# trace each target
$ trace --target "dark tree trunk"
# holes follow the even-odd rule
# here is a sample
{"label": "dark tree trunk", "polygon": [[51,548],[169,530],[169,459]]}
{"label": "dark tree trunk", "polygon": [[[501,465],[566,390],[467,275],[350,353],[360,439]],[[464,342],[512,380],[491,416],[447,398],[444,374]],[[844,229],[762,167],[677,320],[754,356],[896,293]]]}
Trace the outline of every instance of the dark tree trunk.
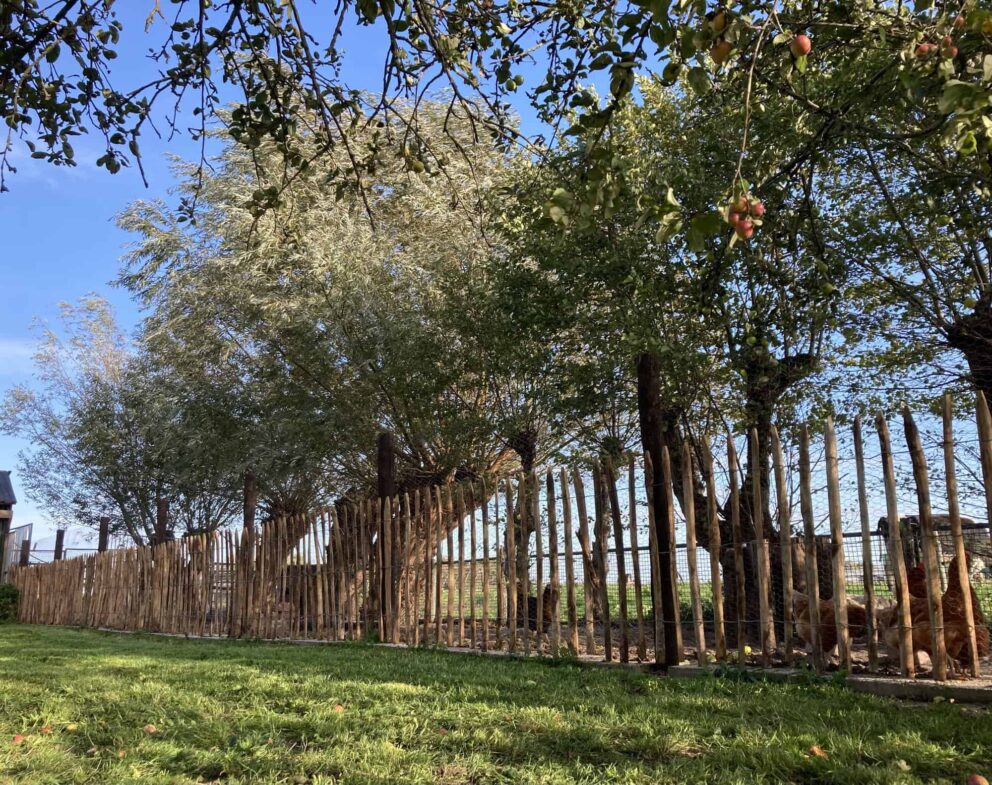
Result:
{"label": "dark tree trunk", "polygon": [[250,470],[244,471],[243,506],[243,525],[246,530],[254,531],[258,499],[257,484],[257,479],[254,473]]}
{"label": "dark tree trunk", "polygon": [[[396,452],[393,434],[388,431],[382,431],[377,438],[377,517],[384,524],[383,517],[386,511],[385,499],[393,499],[396,493]],[[396,609],[398,598],[397,584],[392,573],[388,575],[385,570],[387,544],[382,536],[383,528],[379,527],[376,543],[376,560],[378,564],[378,590],[375,594],[376,610],[379,614],[385,613],[386,606],[385,599],[389,595],[391,608]],[[393,532],[390,544],[389,563],[395,570],[399,567],[400,540],[395,525],[397,511],[391,509]],[[392,620],[383,618],[383,624],[388,626]]]}
{"label": "dark tree trunk", "polygon": [[529,568],[528,554],[532,553],[530,539],[534,535],[536,523],[532,498],[538,487],[530,478],[536,464],[538,435],[535,429],[522,428],[511,435],[508,441],[511,448],[518,456],[525,480],[525,495],[522,499],[519,491],[514,501],[516,506],[512,513],[516,552],[517,595],[519,604],[524,602],[526,579]]}
{"label": "dark tree trunk", "polygon": [[666,622],[663,626],[664,634],[664,664],[670,666],[678,664],[681,654],[678,650],[678,630],[673,622],[677,617],[677,591],[673,578],[673,556],[666,547],[675,534],[669,530],[667,500],[662,483],[661,475],[663,439],[662,409],[660,391],[661,369],[660,360],[656,353],[646,352],[636,357],[639,418],[643,450],[650,456],[654,468],[653,489],[653,503],[657,542],[664,547],[659,548],[659,576],[662,618]]}
{"label": "dark tree trunk", "polygon": [[153,545],[162,544],[168,540],[169,512],[169,504],[168,499],[159,497],[157,501],[156,518],[153,540]]}
{"label": "dark tree trunk", "polygon": [[992,296],[984,295],[972,313],[963,316],[943,329],[949,346],[961,352],[968,363],[970,380],[976,389],[984,393],[986,399],[992,402]]}

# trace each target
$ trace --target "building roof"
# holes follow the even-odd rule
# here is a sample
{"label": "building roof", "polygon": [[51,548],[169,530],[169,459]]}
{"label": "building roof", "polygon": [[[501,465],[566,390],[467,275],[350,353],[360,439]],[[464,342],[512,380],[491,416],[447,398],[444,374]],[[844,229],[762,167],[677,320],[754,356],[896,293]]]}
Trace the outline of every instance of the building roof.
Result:
{"label": "building roof", "polygon": [[16,498],[10,478],[10,471],[4,471],[0,470],[0,504],[11,505],[16,504]]}

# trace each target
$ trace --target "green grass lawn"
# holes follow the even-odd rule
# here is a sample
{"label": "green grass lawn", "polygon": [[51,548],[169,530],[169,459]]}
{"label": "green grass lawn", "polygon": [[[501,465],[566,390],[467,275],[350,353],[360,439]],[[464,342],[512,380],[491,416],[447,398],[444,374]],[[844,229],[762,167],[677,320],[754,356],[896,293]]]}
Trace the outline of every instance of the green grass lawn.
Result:
{"label": "green grass lawn", "polygon": [[[781,685],[720,679],[674,680],[614,669],[581,667],[573,663],[481,657],[350,644],[322,646],[195,641],[24,626],[0,626],[0,782],[5,783],[319,783],[625,783],[859,783],[964,782],[970,772],[992,773],[992,715],[946,702],[922,707],[855,695],[837,686]],[[826,757],[810,754],[816,744]]]}

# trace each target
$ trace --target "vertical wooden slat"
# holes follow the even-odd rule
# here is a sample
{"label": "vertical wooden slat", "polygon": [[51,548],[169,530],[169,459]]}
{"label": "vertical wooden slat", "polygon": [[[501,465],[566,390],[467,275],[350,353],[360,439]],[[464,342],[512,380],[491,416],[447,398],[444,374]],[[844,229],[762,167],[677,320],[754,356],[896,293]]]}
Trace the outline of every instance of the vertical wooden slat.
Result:
{"label": "vertical wooden slat", "polygon": [[593,564],[593,560],[584,487],[579,467],[573,467],[573,480],[576,499],[576,508],[579,524],[579,538],[583,559],[584,597],[583,595],[586,654],[596,654],[595,630],[591,599],[593,588],[590,574]]}
{"label": "vertical wooden slat", "polygon": [[503,628],[508,612],[507,607],[504,563],[508,566],[506,561],[505,532],[503,537],[500,536],[500,513],[499,508],[500,492],[499,481],[496,480],[493,496],[494,500],[494,537],[496,553],[496,645],[501,651],[503,642]]}
{"label": "vertical wooden slat", "polygon": [[701,444],[707,493],[707,517],[711,579],[711,588],[714,617],[714,639],[716,660],[723,661],[726,657],[726,642],[721,565],[722,545],[716,492],[714,462],[708,442],[704,439]]}
{"label": "vertical wooden slat", "polygon": [[521,627],[523,634],[523,651],[526,657],[530,652],[530,626],[528,600],[530,593],[529,568],[529,536],[531,491],[529,487],[529,478],[527,474],[521,473],[518,482],[518,508],[520,512],[520,523],[521,539],[517,542],[518,554],[523,571],[522,575],[518,574],[523,595],[520,601],[520,609],[522,614]]}
{"label": "vertical wooden slat", "polygon": [[831,537],[833,580],[833,600],[837,627],[838,651],[842,667],[850,671],[851,659],[847,605],[845,553],[844,555],[839,480],[838,455],[835,432],[832,418],[828,417],[825,424],[825,444],[828,502]]}
{"label": "vertical wooden slat", "polygon": [[477,603],[476,599],[477,585],[477,532],[476,503],[474,483],[469,485],[470,558],[469,571],[469,593],[470,601],[469,605],[470,621],[470,646],[474,650],[478,643],[477,614]]}
{"label": "vertical wooden slat", "polygon": [[944,395],[942,409],[943,431],[943,448],[949,519],[957,569],[958,584],[962,592],[962,606],[967,639],[967,649],[969,656],[969,671],[971,676],[976,677],[980,675],[970,574],[965,550],[957,488],[954,450],[955,446],[953,431],[953,403],[950,393]]}
{"label": "vertical wooden slat", "polygon": [[606,520],[607,505],[602,466],[597,462],[593,466],[594,506],[594,528],[596,539],[596,554],[600,584],[600,606],[601,622],[603,627],[604,657],[607,662],[613,661],[611,612],[609,600],[608,574],[608,540]]}
{"label": "vertical wooden slat", "polygon": [[445,517],[442,493],[442,489],[439,485],[436,489],[435,514],[434,519],[436,527],[435,572],[435,643],[440,647],[442,639],[443,612],[442,597],[442,583],[443,561],[441,544],[445,541]]}
{"label": "vertical wooden slat", "polygon": [[783,649],[785,662],[790,665],[793,661],[793,622],[794,618],[793,603],[793,589],[792,538],[791,515],[786,480],[784,454],[777,426],[771,425],[771,443],[776,491],[777,520],[779,533],[783,604]]}
{"label": "vertical wooden slat", "polygon": [[[666,496],[666,514],[668,518],[666,528],[669,533],[668,543],[658,543],[662,547],[667,548],[670,555],[672,585],[678,587],[677,572],[677,553],[675,543],[675,502],[674,497],[673,474],[670,454],[666,445],[662,447],[662,475],[663,491]],[[676,662],[682,662],[684,654],[678,594],[676,592],[676,600],[673,611],[674,617],[671,622],[675,627],[677,634],[676,638],[677,642]]]}
{"label": "vertical wooden slat", "polygon": [[889,553],[889,562],[892,566],[895,585],[899,631],[901,672],[904,677],[913,677],[915,673],[915,664],[913,655],[910,598],[901,538],[901,531],[895,473],[888,425],[883,414],[879,413],[876,417],[876,427],[879,439],[887,506]]}
{"label": "vertical wooden slat", "polygon": [[420,503],[420,514],[424,532],[424,618],[422,638],[424,645],[428,645],[430,641],[430,631],[433,618],[432,614],[434,599],[433,549],[435,544],[434,535],[435,529],[433,521],[433,507],[430,489],[426,488]]}
{"label": "vertical wooden slat", "polygon": [[458,557],[457,578],[458,587],[457,594],[458,634],[458,647],[464,647],[465,643],[464,580],[465,544],[464,540],[465,518],[465,511],[463,489],[460,483],[457,488],[456,517]]}
{"label": "vertical wooden slat", "polygon": [[644,480],[649,514],[649,549],[651,572],[652,613],[654,622],[654,649],[655,663],[660,664],[665,662],[663,623],[664,623],[661,600],[661,566],[655,514],[654,497],[655,484],[653,463],[649,452],[645,451],[644,456],[645,476]]}
{"label": "vertical wooden slat", "polygon": [[[992,522],[992,417],[986,397],[982,391],[978,391],[976,395],[976,407],[979,441],[980,461],[982,472],[986,506],[986,520]],[[988,527],[989,540],[992,541],[992,526]]]}
{"label": "vertical wooden slat", "polygon": [[825,665],[821,636],[819,583],[816,550],[815,524],[812,500],[812,479],[809,431],[807,425],[803,424],[800,430],[800,453],[799,458],[800,480],[800,506],[804,529],[804,541],[808,612],[810,623],[810,643],[812,648],[814,668],[817,673],[823,672]]}
{"label": "vertical wooden slat", "polygon": [[761,634],[761,656],[763,666],[768,667],[771,661],[771,654],[774,647],[773,621],[770,608],[767,540],[764,531],[764,502],[761,481],[761,466],[759,436],[755,427],[751,431],[751,449],[749,458],[752,469],[752,522],[755,534],[759,603],[759,623]]}
{"label": "vertical wooden slat", "polygon": [[688,440],[684,440],[682,450],[682,481],[686,530],[687,557],[694,628],[696,641],[697,661],[700,666],[706,666],[706,644],[700,585],[698,573],[696,543],[695,484],[692,462],[692,450]]}
{"label": "vertical wooden slat", "polygon": [[641,572],[637,525],[636,490],[636,469],[634,457],[632,454],[628,462],[628,513],[631,548],[631,557],[635,596],[635,610],[638,627],[638,637],[637,648],[639,661],[644,662],[647,656],[646,634],[644,618]]}
{"label": "vertical wooden slat", "polygon": [[507,612],[509,624],[509,650],[515,653],[517,646],[517,560],[515,534],[512,479],[507,476],[505,488],[507,556],[506,557],[508,568],[507,605]]}
{"label": "vertical wooden slat", "polygon": [[912,463],[919,508],[919,515],[927,589],[927,599],[931,629],[933,669],[934,680],[945,681],[947,677],[947,656],[944,635],[944,624],[937,549],[936,534],[933,529],[927,465],[918,430],[908,408],[904,408],[903,414],[906,437]]}
{"label": "vertical wooden slat", "polygon": [[736,620],[738,651],[738,662],[743,664],[746,658],[745,577],[745,563],[743,553],[743,544],[740,515],[740,494],[737,473],[737,456],[736,447],[732,436],[728,434],[727,440],[728,460],[728,471],[730,491],[731,526],[735,561],[736,599]]}
{"label": "vertical wooden slat", "polygon": [[483,562],[482,567],[482,616],[481,647],[483,652],[488,652],[490,644],[490,558],[489,551],[490,545],[488,509],[490,496],[487,489],[485,478],[482,478],[480,487],[481,507],[482,545]]}
{"label": "vertical wooden slat", "polygon": [[401,575],[404,580],[404,632],[408,645],[413,646],[417,644],[417,631],[419,627],[417,616],[418,605],[415,596],[417,582],[416,573],[419,560],[413,545],[414,533],[412,525],[411,499],[408,493],[404,493],[402,507],[403,532],[402,547],[403,558]]}
{"label": "vertical wooden slat", "polygon": [[621,630],[619,658],[622,663],[629,662],[629,621],[627,595],[628,581],[625,559],[624,529],[617,487],[617,476],[611,460],[608,456],[605,463],[605,476],[610,506],[617,563],[619,605],[618,606]]}
{"label": "vertical wooden slat", "polygon": [[562,502],[565,572],[568,637],[569,650],[573,656],[579,654],[579,643],[574,569],[573,532],[572,513],[567,474],[563,468],[559,472],[559,482]]}
{"label": "vertical wooden slat", "polygon": [[871,545],[871,522],[869,516],[862,429],[860,416],[856,416],[853,425],[853,435],[855,452],[859,514],[861,526],[863,578],[866,597],[866,615],[868,644],[869,672],[875,672],[878,667],[878,638],[876,626],[877,611],[874,578],[873,557]]}
{"label": "vertical wooden slat", "polygon": [[546,494],[548,514],[548,545],[550,564],[550,579],[552,608],[550,609],[551,625],[551,651],[554,656],[559,656],[561,643],[560,612],[560,588],[559,559],[558,555],[559,543],[557,523],[557,509],[555,485],[552,469],[548,469],[546,475]]}
{"label": "vertical wooden slat", "polygon": [[454,560],[455,556],[454,533],[453,524],[457,524],[455,517],[454,491],[449,485],[445,492],[444,521],[444,529],[446,530],[447,560],[446,591],[447,589],[446,606],[446,645],[453,648],[455,627],[454,621],[455,605],[455,569]]}
{"label": "vertical wooden slat", "polygon": [[533,523],[535,540],[536,609],[535,618],[535,647],[539,655],[543,650],[544,632],[544,606],[543,602],[544,568],[543,538],[539,508],[540,487],[536,472],[531,472],[529,479],[531,490],[531,515],[530,519]]}

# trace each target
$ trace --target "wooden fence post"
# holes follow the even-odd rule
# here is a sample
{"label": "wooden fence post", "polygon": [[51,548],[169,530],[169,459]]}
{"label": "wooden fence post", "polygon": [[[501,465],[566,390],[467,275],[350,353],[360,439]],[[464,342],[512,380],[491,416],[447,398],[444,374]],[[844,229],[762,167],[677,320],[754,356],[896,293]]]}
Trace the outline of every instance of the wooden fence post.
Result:
{"label": "wooden fence post", "polygon": [[757,429],[753,428],[751,432],[751,449],[749,459],[752,469],[752,522],[755,532],[758,587],[759,597],[759,623],[761,640],[762,664],[767,668],[770,664],[772,651],[774,647],[773,621],[770,608],[767,540],[764,534],[764,508],[761,478],[760,444]]}
{"label": "wooden fence post", "polygon": [[777,426],[772,425],[771,430],[772,452],[776,491],[776,500],[782,570],[783,622],[783,641],[784,661],[790,665],[793,661],[793,623],[794,619],[793,598],[792,532],[791,521],[791,514],[786,483],[784,455]]}
{"label": "wooden fence post", "polygon": [[559,655],[561,637],[560,620],[560,584],[558,551],[559,543],[557,524],[557,508],[554,477],[552,470],[548,469],[546,473],[546,494],[548,514],[548,546],[550,562],[550,584],[552,588],[550,595],[552,606],[550,610],[552,624],[551,633],[551,650],[554,657]]}
{"label": "wooden fence post", "polygon": [[583,561],[584,592],[583,596],[586,654],[596,654],[596,649],[594,623],[591,600],[593,592],[593,588],[590,574],[594,561],[589,531],[587,509],[584,487],[580,472],[577,466],[573,468],[573,478],[576,501],[576,510],[579,522],[579,533],[580,547],[582,551]]}
{"label": "wooden fence post", "polygon": [[936,681],[945,681],[947,677],[947,658],[944,634],[944,625],[936,539],[932,523],[927,464],[917,427],[907,406],[903,411],[904,425],[912,463],[919,507],[919,518],[923,543],[924,566],[926,575],[927,599],[930,620],[933,657],[933,674]]}
{"label": "wooden fence post", "polygon": [[[942,411],[943,427],[943,447],[948,510],[956,563],[958,584],[962,593],[962,606],[967,636],[967,644],[970,674],[974,677],[979,677],[978,651],[968,559],[965,550],[957,488],[954,449],[953,424],[953,402],[949,393],[944,395]],[[948,576],[949,583],[952,576]]]}
{"label": "wooden fence post", "polygon": [[988,531],[990,540],[992,540],[992,414],[983,391],[979,391],[976,396],[977,421],[978,427],[980,455],[986,504],[986,519],[990,524]]}
{"label": "wooden fence post", "polygon": [[700,666],[706,666],[706,644],[697,561],[696,541],[695,494],[691,447],[687,439],[683,441],[682,462],[683,512],[686,524],[687,559],[689,576],[691,603],[697,654],[697,661]]}
{"label": "wooden fence post", "polygon": [[815,523],[812,502],[812,481],[809,431],[805,422],[800,428],[800,454],[799,458],[800,478],[800,503],[804,529],[804,542],[808,609],[810,628],[810,642],[813,652],[814,669],[818,673],[824,672],[825,664],[824,653],[822,649],[819,584],[816,547]]}
{"label": "wooden fence post", "polygon": [[[669,589],[674,601],[670,619],[664,620],[674,628],[674,635],[666,632],[666,664],[670,666],[680,664],[684,657],[683,643],[678,592],[676,551],[675,544],[675,509],[673,476],[670,453],[667,446],[663,446],[661,451],[662,461],[661,471],[662,475],[662,489],[665,499],[665,516],[664,529],[667,534],[667,541],[663,542],[658,538],[660,548],[659,552],[662,581],[670,582]],[[675,646],[674,652],[669,645],[672,637],[674,637]],[[662,588],[662,602],[665,597],[665,584]],[[666,570],[666,552],[668,565]]]}
{"label": "wooden fence post", "polygon": [[727,438],[728,462],[728,472],[730,488],[730,513],[735,565],[736,619],[738,654],[738,664],[745,665],[746,657],[745,577],[745,565],[743,553],[743,542],[740,517],[740,495],[737,472],[737,454],[733,436],[728,433]]}
{"label": "wooden fence post", "polygon": [[838,649],[841,665],[850,671],[851,658],[847,604],[845,561],[840,501],[838,457],[835,431],[832,418],[828,417],[825,424],[825,443],[828,501],[831,534],[833,581],[833,597],[837,629]]}
{"label": "wooden fence post", "polygon": [[722,547],[713,459],[708,442],[704,439],[701,444],[703,457],[707,492],[707,509],[710,565],[711,569],[711,588],[713,600],[714,619],[715,655],[719,662],[726,658],[726,641],[721,568],[721,555]]}
{"label": "wooden fence post", "polygon": [[897,614],[899,629],[901,671],[903,676],[908,678],[915,676],[915,665],[912,641],[911,604],[907,580],[906,567],[901,540],[901,529],[893,459],[888,425],[883,414],[879,413],[876,417],[876,427],[879,439],[887,504],[887,512],[889,551],[889,560],[893,570],[897,603]]}
{"label": "wooden fence post", "polygon": [[571,505],[567,476],[565,470],[561,469],[559,475],[559,482],[561,489],[564,530],[565,560],[569,648],[572,654],[577,656],[579,649],[577,611],[575,591],[574,561],[573,550],[573,533]]}
{"label": "wooden fence post", "polygon": [[489,495],[484,477],[481,482],[481,496],[482,504],[481,511],[483,564],[482,587],[482,639],[481,644],[483,652],[489,651],[490,643],[490,621],[491,617],[490,608],[490,557],[489,553],[490,543],[488,507],[489,507]]}
{"label": "wooden fence post", "polygon": [[613,658],[612,643],[612,630],[608,580],[608,537],[606,531],[605,515],[606,497],[602,467],[597,461],[593,466],[594,506],[594,528],[597,548],[595,553],[600,579],[600,609],[604,643],[604,654],[606,662],[612,662]]}
{"label": "wooden fence post", "polygon": [[627,592],[628,588],[628,579],[625,562],[622,513],[620,509],[618,493],[616,485],[617,477],[611,460],[608,456],[605,461],[605,477],[611,513],[617,564],[618,578],[618,607],[621,625],[619,658],[622,663],[629,663],[629,629]]}
{"label": "wooden fence post", "polygon": [[862,432],[860,415],[854,418],[853,428],[859,507],[859,515],[861,524],[863,579],[866,595],[867,628],[868,642],[869,672],[875,672],[878,666],[878,639],[876,625],[877,613],[874,580],[873,557],[871,545],[871,526],[868,507]]}
{"label": "wooden fence post", "polygon": [[631,542],[631,556],[635,595],[635,605],[638,628],[638,660],[642,662],[646,661],[647,655],[646,634],[643,605],[642,582],[637,526],[636,491],[636,469],[634,456],[631,454],[628,465],[628,504],[629,526]]}

